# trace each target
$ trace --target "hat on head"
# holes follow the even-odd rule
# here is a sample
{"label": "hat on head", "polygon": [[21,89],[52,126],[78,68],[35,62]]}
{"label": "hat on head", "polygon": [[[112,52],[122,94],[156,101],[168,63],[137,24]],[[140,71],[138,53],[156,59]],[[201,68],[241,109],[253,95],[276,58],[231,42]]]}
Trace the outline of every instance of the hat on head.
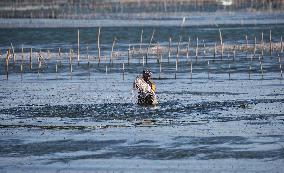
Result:
{"label": "hat on head", "polygon": [[143,71],[143,75],[149,76],[149,78],[152,74],[151,70],[149,69],[144,69]]}

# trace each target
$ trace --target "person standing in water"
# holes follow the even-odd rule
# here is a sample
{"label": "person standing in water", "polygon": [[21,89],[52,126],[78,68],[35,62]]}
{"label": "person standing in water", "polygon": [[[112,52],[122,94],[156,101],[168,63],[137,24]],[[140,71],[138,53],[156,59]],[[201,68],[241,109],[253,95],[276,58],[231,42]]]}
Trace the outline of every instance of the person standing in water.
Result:
{"label": "person standing in water", "polygon": [[155,92],[156,91],[156,87],[154,83],[151,79],[152,73],[150,69],[144,69],[142,75],[138,75],[135,80],[133,84],[133,89],[137,90],[138,92],[138,104],[141,105],[155,105],[157,104],[157,100]]}

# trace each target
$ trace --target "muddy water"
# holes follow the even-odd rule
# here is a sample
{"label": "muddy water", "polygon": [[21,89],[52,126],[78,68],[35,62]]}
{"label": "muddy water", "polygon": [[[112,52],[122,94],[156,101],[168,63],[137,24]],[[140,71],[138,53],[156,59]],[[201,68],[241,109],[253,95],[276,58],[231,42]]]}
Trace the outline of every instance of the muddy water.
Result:
{"label": "muddy water", "polygon": [[[141,28],[134,27],[126,28],[103,28],[102,33],[102,54],[108,56],[113,36],[117,36],[118,40],[116,49],[124,53],[117,58],[112,66],[103,60],[99,66],[93,58],[89,66],[86,62],[86,45],[90,46],[90,56],[96,56],[96,28],[81,29],[81,48],[82,58],[79,67],[74,59],[72,74],[70,70],[67,52],[70,47],[76,50],[76,29],[0,29],[2,51],[12,43],[18,53],[23,42],[25,48],[32,46],[35,51],[51,51],[51,57],[38,73],[37,60],[33,60],[34,70],[29,69],[28,53],[25,54],[24,74],[19,71],[20,57],[14,67],[11,59],[9,70],[9,79],[6,80],[3,55],[1,59],[0,104],[0,172],[131,172],[254,172],[278,172],[283,169],[284,153],[284,113],[284,86],[278,65],[283,64],[283,59],[278,59],[276,50],[270,55],[269,50],[264,50],[264,56],[261,60],[264,71],[263,78],[260,70],[259,57],[260,53],[259,49],[255,58],[251,59],[252,52],[237,50],[236,57],[232,60],[232,52],[226,52],[226,56],[221,59],[219,54],[214,58],[212,52],[200,50],[200,56],[196,61],[194,52],[189,55],[193,65],[193,72],[191,76],[188,62],[185,55],[181,54],[178,70],[175,76],[175,50],[171,59],[167,63],[167,55],[163,56],[161,74],[155,56],[150,56],[147,66],[152,69],[157,87],[157,93],[159,104],[155,107],[141,107],[135,104],[132,92],[132,82],[143,69],[140,55],[134,55],[129,64],[127,62],[128,43],[136,43],[135,46],[139,45]],[[219,33],[218,28],[207,27],[195,28],[169,28],[144,28],[145,48],[149,40],[152,30],[156,30],[155,41],[167,46],[168,37],[173,35],[174,45],[177,45],[178,35],[182,34],[185,46],[189,35],[192,39],[191,48],[194,49],[196,36],[208,47],[218,41]],[[269,39],[269,29],[271,29],[274,43],[279,41],[283,31],[283,25],[262,26],[223,26],[225,44],[244,44],[244,34],[248,35],[250,45],[254,40],[254,34],[259,40],[262,31],[266,43]],[[59,46],[65,54],[59,69],[55,74],[55,59]],[[124,63],[126,72],[122,73],[122,63]],[[249,66],[253,67],[249,79]],[[210,63],[208,80],[208,59]],[[108,65],[108,74],[104,71]]]}

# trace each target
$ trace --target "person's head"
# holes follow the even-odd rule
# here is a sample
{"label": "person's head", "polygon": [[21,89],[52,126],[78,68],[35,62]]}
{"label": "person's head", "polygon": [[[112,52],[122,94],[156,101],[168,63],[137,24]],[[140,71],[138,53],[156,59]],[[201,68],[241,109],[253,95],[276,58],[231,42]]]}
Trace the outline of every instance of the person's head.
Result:
{"label": "person's head", "polygon": [[143,72],[143,78],[147,80],[149,80],[152,75],[152,73],[150,69],[144,69]]}

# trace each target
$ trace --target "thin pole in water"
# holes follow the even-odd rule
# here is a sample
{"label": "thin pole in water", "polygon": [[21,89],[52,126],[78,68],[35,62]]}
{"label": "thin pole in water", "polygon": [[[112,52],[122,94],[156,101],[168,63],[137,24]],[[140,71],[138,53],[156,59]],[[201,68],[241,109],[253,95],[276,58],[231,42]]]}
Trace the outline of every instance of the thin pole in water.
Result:
{"label": "thin pole in water", "polygon": [[229,81],[231,78],[231,64],[229,64]]}
{"label": "thin pole in water", "polygon": [[281,53],[283,53],[283,39],[281,35]]}
{"label": "thin pole in water", "polygon": [[61,68],[62,63],[61,65],[61,50],[62,49],[58,48],[58,52],[59,60],[59,65]]}
{"label": "thin pole in water", "polygon": [[255,58],[256,50],[256,41],[257,43],[256,39],[256,35],[254,38],[254,56]]}
{"label": "thin pole in water", "polygon": [[87,54],[87,59],[88,63],[87,61],[88,65],[88,68],[90,68],[90,59],[89,52],[88,43],[86,48]]}
{"label": "thin pole in water", "polygon": [[[123,61],[122,67],[122,69],[123,81],[124,79],[125,67],[124,62]],[[143,57],[144,57],[144,56],[143,55]]]}
{"label": "thin pole in water", "polygon": [[234,45],[233,52],[233,62],[235,60],[236,54],[235,46]]}
{"label": "thin pole in water", "polygon": [[23,71],[24,55],[24,49],[22,44],[21,54],[22,52],[21,61],[21,68],[20,66],[21,70],[21,75]]}
{"label": "thin pole in water", "polygon": [[221,60],[223,60],[223,56],[224,48],[224,43],[222,43],[221,48]]}
{"label": "thin pole in water", "polygon": [[113,61],[113,53],[116,40],[116,36],[115,38],[114,36],[111,50],[110,57],[110,62],[112,65]]}
{"label": "thin pole in water", "polygon": [[8,81],[9,77],[9,63],[10,53],[10,49],[8,49],[6,56],[6,78]]}
{"label": "thin pole in water", "polygon": [[146,58],[146,64],[148,64],[148,56],[150,47],[155,33],[155,30],[153,30],[149,44],[147,49]]}
{"label": "thin pole in water", "polygon": [[78,28],[77,33],[77,56],[78,66],[80,62],[80,32]]}
{"label": "thin pole in water", "polygon": [[270,55],[272,55],[272,38],[271,29],[270,31],[270,38],[269,36],[270,44]]}
{"label": "thin pole in water", "polygon": [[56,80],[58,77],[57,75],[58,71],[58,60],[56,60],[55,68],[56,76]]}
{"label": "thin pole in water", "polygon": [[208,67],[208,79],[211,77],[209,76],[210,74],[210,64],[209,59],[207,63]]}
{"label": "thin pole in water", "polygon": [[261,54],[263,58],[264,52],[264,36],[262,35],[264,35],[262,31],[261,38]]}
{"label": "thin pole in water", "polygon": [[260,67],[262,78],[263,79],[264,79],[264,75],[263,68],[262,61],[260,61]]}
{"label": "thin pole in water", "polygon": [[246,45],[246,52],[248,49],[248,37],[249,36],[245,35]]}
{"label": "thin pole in water", "polygon": [[214,48],[214,61],[216,58],[217,50],[216,46],[217,46],[215,41]]}
{"label": "thin pole in water", "polygon": [[72,72],[73,70],[72,65],[73,51],[71,48],[69,54],[69,58],[70,72],[70,77],[72,81]]}
{"label": "thin pole in water", "polygon": [[140,41],[140,46],[139,51],[141,55],[142,48],[143,38],[143,29],[141,30]]}
{"label": "thin pole in water", "polygon": [[223,45],[224,47],[223,43],[223,39],[222,34],[220,28],[219,31],[219,36],[221,49],[221,61],[223,57]]}
{"label": "thin pole in water", "polygon": [[203,48],[203,54],[205,60],[206,57],[206,46],[204,40],[203,41],[203,46],[204,50]]}
{"label": "thin pole in water", "polygon": [[15,52],[14,47],[11,42],[12,53],[13,59],[13,70],[15,68],[16,62],[16,56]]}
{"label": "thin pole in water", "polygon": [[177,76],[178,67],[178,63],[176,58],[175,71],[175,80]]}
{"label": "thin pole in water", "polygon": [[177,47],[176,61],[177,64],[179,60],[179,53],[180,49],[179,51],[180,47],[181,37],[180,37]]}
{"label": "thin pole in water", "polygon": [[282,67],[281,62],[281,58],[278,53],[278,58],[280,71],[281,79],[283,76]]}
{"label": "thin pole in water", "polygon": [[169,63],[171,55],[171,37],[169,37],[169,41],[168,54],[168,63]]}
{"label": "thin pole in water", "polygon": [[193,71],[192,66],[192,61],[190,61],[190,77],[192,80],[192,69]]}
{"label": "thin pole in water", "polygon": [[48,50],[47,55],[47,59],[50,60],[51,59],[51,55],[50,50]]}
{"label": "thin pole in water", "polygon": [[159,79],[161,79],[162,67],[162,62],[160,62],[159,65]]}
{"label": "thin pole in water", "polygon": [[101,56],[100,43],[100,36],[101,28],[99,27],[98,31],[97,42],[98,56],[98,66],[100,64]]}
{"label": "thin pole in water", "polygon": [[130,46],[129,44],[128,53],[128,65],[129,67],[130,59]]}
{"label": "thin pole in water", "polygon": [[30,66],[29,66],[31,71],[32,67],[32,48],[30,48],[30,57],[29,62],[30,60]]}
{"label": "thin pole in water", "polygon": [[37,56],[38,66],[38,78],[40,76],[41,62],[40,58],[41,56],[40,52],[38,52],[38,58]]}
{"label": "thin pole in water", "polygon": [[196,62],[198,58],[198,36],[196,39]]}
{"label": "thin pole in water", "polygon": [[189,50],[190,42],[190,38],[189,36],[188,45],[187,43],[187,48],[186,52],[187,62],[189,61]]}

